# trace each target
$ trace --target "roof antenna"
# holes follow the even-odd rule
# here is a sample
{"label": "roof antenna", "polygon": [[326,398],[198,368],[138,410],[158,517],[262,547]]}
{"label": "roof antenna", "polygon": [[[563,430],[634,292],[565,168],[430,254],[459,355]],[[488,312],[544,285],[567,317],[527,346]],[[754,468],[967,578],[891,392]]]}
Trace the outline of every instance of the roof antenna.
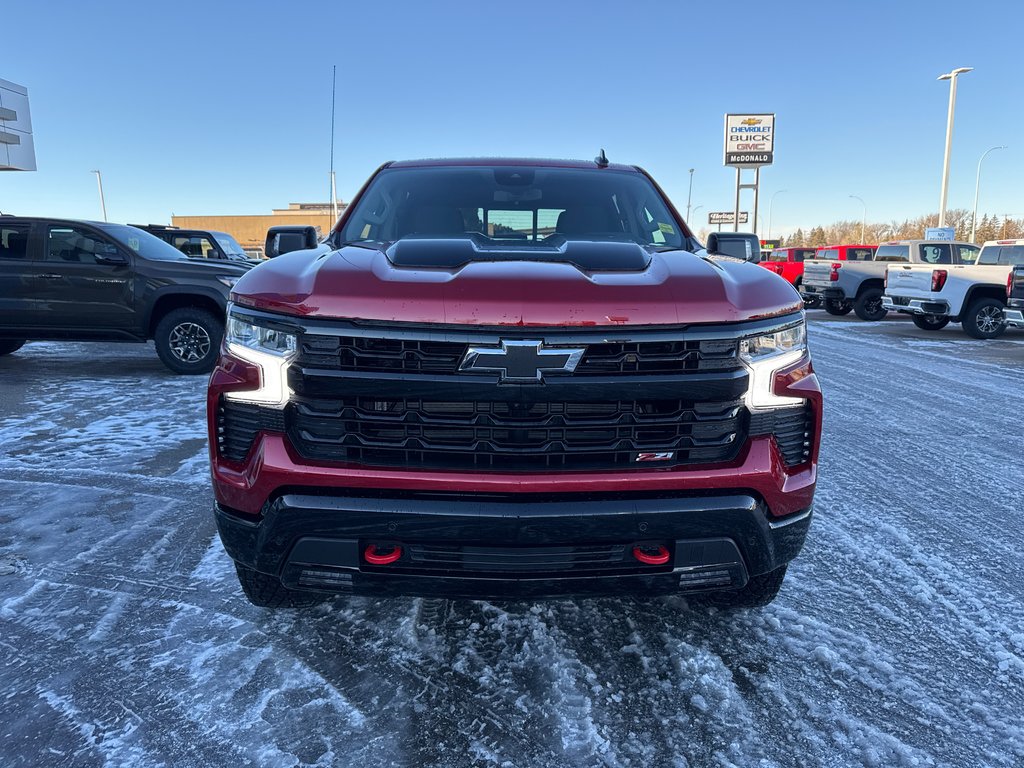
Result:
{"label": "roof antenna", "polygon": [[599,168],[605,168],[609,166],[609,162],[606,156],[604,148],[601,148],[599,156],[595,157],[595,162]]}

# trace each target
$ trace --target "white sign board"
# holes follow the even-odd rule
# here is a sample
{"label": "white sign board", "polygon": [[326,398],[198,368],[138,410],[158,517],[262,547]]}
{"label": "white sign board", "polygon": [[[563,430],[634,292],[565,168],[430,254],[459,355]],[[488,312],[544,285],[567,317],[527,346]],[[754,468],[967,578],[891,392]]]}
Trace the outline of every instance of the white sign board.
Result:
{"label": "white sign board", "polygon": [[933,228],[925,228],[925,240],[952,241],[955,239],[955,228],[951,227],[937,227]]}
{"label": "white sign board", "polygon": [[36,170],[36,164],[27,89],[10,82],[0,79],[0,170],[15,170],[32,171]]}
{"label": "white sign board", "polygon": [[773,160],[775,118],[775,114],[726,114],[725,121],[724,165],[742,168],[754,168],[772,164]]}
{"label": "white sign board", "polygon": [[[735,212],[731,211],[725,212],[709,212],[708,222],[710,225],[731,224],[735,224]],[[749,212],[740,212],[740,219],[739,223],[743,224],[747,224],[749,220]]]}

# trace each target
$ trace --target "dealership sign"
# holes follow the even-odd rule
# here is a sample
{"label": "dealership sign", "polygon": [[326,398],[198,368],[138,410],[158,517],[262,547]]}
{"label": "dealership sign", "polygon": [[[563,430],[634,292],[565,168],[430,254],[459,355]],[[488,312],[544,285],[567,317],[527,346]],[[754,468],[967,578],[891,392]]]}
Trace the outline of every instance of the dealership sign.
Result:
{"label": "dealership sign", "polygon": [[[710,212],[708,219],[709,225],[735,224],[736,214],[730,210],[726,212]],[[749,213],[745,211],[740,213],[739,224],[747,224],[749,220]]]}
{"label": "dealership sign", "polygon": [[753,168],[773,164],[775,114],[726,114],[725,119],[725,154],[724,165],[741,168]]}
{"label": "dealership sign", "polygon": [[23,87],[4,80],[0,80],[0,171],[9,170],[36,171],[36,164],[27,90]]}

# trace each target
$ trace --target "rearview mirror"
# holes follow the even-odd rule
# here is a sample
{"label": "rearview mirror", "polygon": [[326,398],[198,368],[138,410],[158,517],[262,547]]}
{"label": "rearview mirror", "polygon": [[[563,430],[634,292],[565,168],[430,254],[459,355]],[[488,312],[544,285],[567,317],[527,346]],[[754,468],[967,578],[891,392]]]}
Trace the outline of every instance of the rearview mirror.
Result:
{"label": "rearview mirror", "polygon": [[755,263],[761,260],[760,240],[755,233],[725,232],[713,232],[708,235],[706,250],[709,255],[715,255],[726,256]]}

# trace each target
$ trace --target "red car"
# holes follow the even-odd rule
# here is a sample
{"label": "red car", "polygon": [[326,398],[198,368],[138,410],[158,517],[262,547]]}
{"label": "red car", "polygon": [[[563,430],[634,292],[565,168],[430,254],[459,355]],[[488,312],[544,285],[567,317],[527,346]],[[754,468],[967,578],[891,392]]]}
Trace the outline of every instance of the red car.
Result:
{"label": "red car", "polygon": [[235,284],[221,356],[207,393],[217,528],[247,597],[258,606],[288,605],[304,592],[511,598],[555,595],[713,593],[708,599],[732,606],[761,606],[776,597],[788,563],[801,549],[812,516],[823,402],[807,349],[802,304],[786,282],[751,263],[706,252],[654,181],[639,167],[609,164],[603,155],[594,162],[484,159],[388,163],[375,173],[319,248],[283,254],[254,268]]}
{"label": "red car", "polygon": [[[803,263],[806,258],[814,258],[816,248],[811,247],[781,247],[769,251],[767,257],[760,262],[761,266],[780,275],[793,285],[799,293],[804,269]],[[805,307],[812,308],[820,304],[815,301],[805,302]]]}

